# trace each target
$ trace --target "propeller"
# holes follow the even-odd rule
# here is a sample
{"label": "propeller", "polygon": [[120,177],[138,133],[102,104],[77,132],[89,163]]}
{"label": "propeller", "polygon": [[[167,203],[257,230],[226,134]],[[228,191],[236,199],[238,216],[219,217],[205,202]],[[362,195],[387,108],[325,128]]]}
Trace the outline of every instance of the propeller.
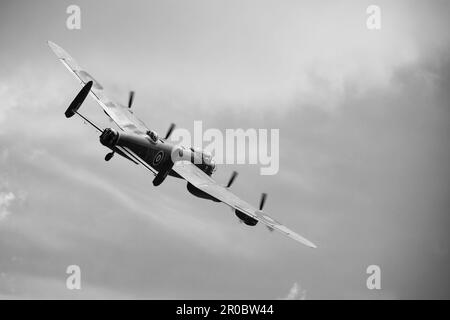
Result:
{"label": "propeller", "polygon": [[111,152],[106,154],[105,158],[105,162],[106,161],[112,160],[110,159],[114,156],[115,152],[113,151]]}
{"label": "propeller", "polygon": [[259,207],[259,209],[261,212],[263,208],[267,197],[267,194],[266,193],[262,193]]}
{"label": "propeller", "polygon": [[135,92],[134,91],[130,91],[129,94],[128,108],[131,108],[132,105],[134,100],[134,96]]}
{"label": "propeller", "polygon": [[237,171],[233,171],[233,172],[226,187],[228,188],[231,187],[231,186],[233,183],[235,179],[238,175],[238,172]]}
{"label": "propeller", "polygon": [[[266,200],[267,199],[267,195],[266,193],[262,193],[259,207],[259,209],[261,212],[263,208]],[[274,228],[270,226],[266,226],[269,231],[272,232],[274,231]]]}
{"label": "propeller", "polygon": [[172,122],[168,130],[164,139],[167,140],[170,136],[175,128],[175,124],[173,123]]}

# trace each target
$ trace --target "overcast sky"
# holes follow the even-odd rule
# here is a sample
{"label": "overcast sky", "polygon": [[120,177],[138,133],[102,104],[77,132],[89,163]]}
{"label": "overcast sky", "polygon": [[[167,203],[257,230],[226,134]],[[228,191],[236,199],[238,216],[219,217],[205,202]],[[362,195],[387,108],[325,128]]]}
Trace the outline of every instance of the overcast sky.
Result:
{"label": "overcast sky", "polygon": [[[322,299],[357,299],[450,298],[449,255],[450,120],[449,1],[164,1],[45,1],[1,1],[0,9],[0,298],[195,298],[268,299],[291,298]],[[314,251],[259,225],[253,228],[240,224],[229,207],[192,197],[181,180],[169,179],[155,189],[146,170],[117,157],[107,163],[103,159],[107,151],[99,142],[97,133],[77,118],[67,120],[63,113],[80,88],[46,44],[49,39],[60,45],[100,82],[117,102],[126,103],[129,90],[136,90],[135,114],[163,135],[171,122],[192,131],[194,120],[202,120],[204,128],[280,128],[280,172],[274,176],[261,176],[258,165],[221,165],[214,176],[224,184],[234,169],[241,173],[232,188],[235,193],[256,206],[262,191],[269,194],[265,209],[276,218],[318,245]],[[82,290],[66,290],[66,267],[73,264],[82,267]],[[366,29],[366,8],[372,3],[381,7],[381,31]],[[81,7],[81,30],[66,29],[66,7],[73,3]],[[366,268],[373,264],[381,266],[381,290],[366,289]],[[103,127],[112,125],[90,97],[82,110]]]}

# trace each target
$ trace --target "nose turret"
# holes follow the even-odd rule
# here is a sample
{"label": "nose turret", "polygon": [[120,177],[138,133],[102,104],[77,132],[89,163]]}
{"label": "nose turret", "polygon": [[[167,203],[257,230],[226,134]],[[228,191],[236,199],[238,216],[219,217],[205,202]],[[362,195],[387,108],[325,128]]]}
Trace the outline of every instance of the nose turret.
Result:
{"label": "nose turret", "polygon": [[119,135],[117,131],[111,128],[105,128],[100,136],[100,143],[109,148],[113,148],[116,144],[119,138]]}

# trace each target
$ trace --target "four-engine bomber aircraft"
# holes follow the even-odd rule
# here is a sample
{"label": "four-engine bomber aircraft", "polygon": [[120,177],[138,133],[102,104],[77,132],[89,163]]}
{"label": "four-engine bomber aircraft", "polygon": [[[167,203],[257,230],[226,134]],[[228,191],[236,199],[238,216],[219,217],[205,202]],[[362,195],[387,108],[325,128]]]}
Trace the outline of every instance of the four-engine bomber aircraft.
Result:
{"label": "four-engine bomber aircraft", "polygon": [[[80,81],[83,88],[75,98],[65,113],[67,119],[77,114],[101,133],[100,142],[112,151],[104,157],[107,162],[117,153],[136,164],[141,164],[155,175],[153,182],[155,186],[160,185],[168,175],[186,180],[188,191],[195,196],[217,202],[223,202],[232,208],[239,219],[247,225],[254,226],[259,222],[265,224],[269,230],[276,230],[309,247],[316,248],[314,244],[281,224],[262,211],[267,194],[262,194],[259,209],[255,208],[232,193],[229,189],[238,173],[233,173],[227,185],[223,187],[210,177],[216,169],[214,161],[208,153],[194,149],[175,145],[167,140],[175,127],[172,123],[164,138],[160,138],[156,132],[148,129],[146,125],[134,115],[131,109],[134,93],[130,93],[128,107],[114,102],[105,95],[103,88],[89,73],[82,69],[66,51],[51,41],[47,41],[50,47],[59,59],[76,78]],[[121,131],[119,132],[111,128],[101,129],[77,111],[89,93]]]}

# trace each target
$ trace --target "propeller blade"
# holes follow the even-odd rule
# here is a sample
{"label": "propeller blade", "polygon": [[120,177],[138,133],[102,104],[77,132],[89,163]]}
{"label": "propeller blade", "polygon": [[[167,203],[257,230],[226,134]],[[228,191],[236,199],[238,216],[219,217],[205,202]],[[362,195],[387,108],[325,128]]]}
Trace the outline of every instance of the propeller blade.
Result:
{"label": "propeller blade", "polygon": [[263,209],[267,196],[267,194],[266,193],[262,193],[260,203],[259,210],[261,211]]}
{"label": "propeller blade", "polygon": [[134,100],[134,96],[135,92],[134,91],[130,91],[129,95],[128,108],[131,108],[132,105]]}
{"label": "propeller blade", "polygon": [[112,160],[110,159],[114,156],[115,152],[113,151],[111,152],[107,154],[106,153],[105,160],[106,161]]}
{"label": "propeller blade", "polygon": [[231,176],[227,185],[227,188],[231,187],[231,186],[233,183],[235,179],[238,175],[239,174],[235,171],[234,170]]}
{"label": "propeller blade", "polygon": [[68,108],[65,113],[66,118],[69,118],[73,116],[78,110],[81,106],[83,102],[84,102],[92,87],[94,81],[90,81],[85,84],[81,90],[74,99]]}
{"label": "propeller blade", "polygon": [[167,140],[170,136],[175,128],[175,124],[173,123],[172,122],[168,130],[164,139]]}

